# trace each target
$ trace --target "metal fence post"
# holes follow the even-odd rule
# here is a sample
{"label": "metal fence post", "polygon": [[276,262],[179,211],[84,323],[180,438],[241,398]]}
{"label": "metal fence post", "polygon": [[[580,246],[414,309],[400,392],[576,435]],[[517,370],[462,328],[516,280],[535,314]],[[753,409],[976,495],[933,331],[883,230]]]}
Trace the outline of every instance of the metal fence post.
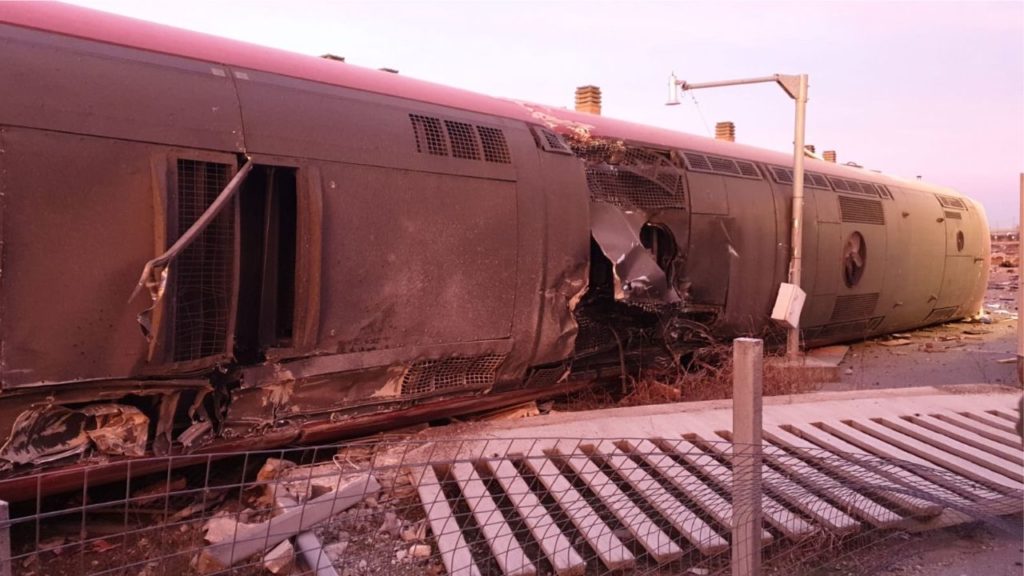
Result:
{"label": "metal fence post", "polygon": [[6,501],[0,500],[0,576],[12,576],[12,557],[9,518],[9,506]]}
{"label": "metal fence post", "polygon": [[733,523],[731,543],[731,564],[733,576],[759,576],[761,572],[761,475],[763,344],[761,339],[739,338],[734,340],[733,347],[734,378],[733,385],[733,445],[732,460],[733,482],[732,492],[733,502]]}

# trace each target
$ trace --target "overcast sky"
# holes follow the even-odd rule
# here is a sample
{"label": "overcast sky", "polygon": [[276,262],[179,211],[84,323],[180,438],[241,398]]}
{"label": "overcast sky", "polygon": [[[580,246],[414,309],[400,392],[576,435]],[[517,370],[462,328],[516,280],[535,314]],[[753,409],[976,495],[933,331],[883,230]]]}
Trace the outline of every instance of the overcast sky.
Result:
{"label": "overcast sky", "polygon": [[950,186],[982,201],[995,228],[1017,224],[1020,173],[1024,170],[1024,2],[593,2],[478,2],[201,1],[147,2],[111,0],[74,0],[78,4],[143,19],[313,55],[333,52],[360,66],[397,68],[404,75],[494,95],[570,107],[576,85],[595,84],[603,89],[604,115],[710,136],[717,120],[735,121],[738,142],[791,151],[793,104],[779,88],[768,84],[693,92],[678,107],[665,107],[669,72],[692,82],[786,73],[810,75],[807,141],[821,150],[837,149],[840,162],[853,161],[873,169]]}

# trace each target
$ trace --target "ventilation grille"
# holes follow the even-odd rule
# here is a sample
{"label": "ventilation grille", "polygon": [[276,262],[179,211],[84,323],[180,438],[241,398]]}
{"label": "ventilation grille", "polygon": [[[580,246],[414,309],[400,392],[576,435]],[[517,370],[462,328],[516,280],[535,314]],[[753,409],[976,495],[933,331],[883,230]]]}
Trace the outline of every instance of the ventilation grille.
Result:
{"label": "ventilation grille", "polygon": [[562,138],[556,133],[548,129],[538,126],[531,126],[536,142],[541,149],[549,152],[568,155],[573,155],[575,151],[568,146]]}
{"label": "ventilation grille", "polygon": [[838,198],[840,207],[842,222],[884,225],[885,221],[883,207],[881,201],[849,197],[840,195]]}
{"label": "ventilation grille", "polygon": [[[233,276],[233,210],[229,207],[221,212],[212,222],[178,257],[170,268],[173,275],[173,361],[187,361],[225,353],[227,343]],[[176,223],[174,240],[183,235],[209,207],[228,184],[232,167],[230,165],[181,159],[177,160]]]}
{"label": "ventilation grille", "polygon": [[502,130],[493,127],[477,126],[468,123],[431,117],[415,114],[409,114],[418,152],[441,156],[451,156],[456,158],[509,164],[512,160],[507,141]]}
{"label": "ventilation grille", "polygon": [[471,390],[491,387],[494,383],[496,370],[506,355],[494,354],[472,357],[457,357],[416,362],[406,371],[401,382],[401,395],[406,396],[417,396],[448,391]]}
{"label": "ventilation grille", "polygon": [[941,205],[945,208],[950,208],[962,210],[968,209],[962,199],[954,197],[936,194],[936,197]]}
{"label": "ventilation grille", "polygon": [[762,176],[756,166],[751,162],[693,152],[683,152],[683,156],[687,169],[698,172],[705,172],[761,180]]}
{"label": "ventilation grille", "polygon": [[480,145],[475,131],[473,126],[466,123],[447,120],[444,122],[451,145],[452,155],[457,158],[476,160],[480,160],[481,154]]}
{"label": "ventilation grille", "polygon": [[837,323],[803,329],[803,338],[809,341],[853,339],[858,338],[862,339],[867,337],[880,326],[885,317],[880,316],[867,319]]}
{"label": "ventilation grille", "polygon": [[557,384],[568,374],[568,366],[560,365],[552,367],[539,368],[534,371],[525,382],[525,387],[530,388],[545,388],[553,386]]}
{"label": "ventilation grille", "polygon": [[867,294],[847,295],[837,297],[834,306],[829,322],[841,322],[870,317],[877,306],[879,297],[879,293],[871,293]]}
{"label": "ventilation grille", "polygon": [[933,309],[925,319],[924,323],[934,323],[943,322],[952,319],[957,313],[960,307],[954,306],[946,307]]}
{"label": "ventilation grille", "polygon": [[440,119],[436,118],[413,114],[409,114],[412,123],[418,152],[444,156],[448,156],[448,149],[446,140],[443,131]]}
{"label": "ventilation grille", "polygon": [[888,199],[892,199],[892,195],[886,186],[882,185],[833,177],[829,177],[829,180],[832,184],[835,190],[839,192],[847,192]]}
{"label": "ventilation grille", "polygon": [[682,176],[661,171],[652,178],[641,169],[636,169],[631,166],[612,166],[602,164],[586,168],[586,175],[592,201],[611,203],[624,208],[651,209],[675,208],[685,209],[685,200]]}
{"label": "ventilation grille", "polygon": [[[805,171],[804,176],[804,186],[807,187],[827,190],[831,190],[827,178],[821,174]],[[778,166],[770,166],[769,168],[775,182],[782,184],[791,184],[794,182],[792,169]]]}
{"label": "ventilation grille", "polygon": [[962,220],[962,213],[958,212],[946,210],[944,213],[945,218],[950,219]]}
{"label": "ventilation grille", "polygon": [[504,133],[499,129],[482,126],[477,127],[481,141],[485,160],[489,162],[500,163],[511,163],[511,157]]}

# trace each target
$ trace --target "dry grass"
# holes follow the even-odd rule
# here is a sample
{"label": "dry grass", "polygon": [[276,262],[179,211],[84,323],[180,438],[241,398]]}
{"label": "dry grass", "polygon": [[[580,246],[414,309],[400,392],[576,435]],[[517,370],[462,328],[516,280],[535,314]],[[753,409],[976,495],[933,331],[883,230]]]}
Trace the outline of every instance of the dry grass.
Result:
{"label": "dry grass", "polygon": [[[732,398],[733,385],[732,344],[715,344],[696,350],[678,369],[666,370],[646,370],[636,375],[629,375],[620,383],[593,386],[566,399],[557,409],[568,411],[575,411],[617,407],[639,406],[677,402],[690,402]],[[771,396],[806,393],[817,390],[820,384],[799,371],[787,370],[768,362],[766,358],[763,382],[763,395]],[[784,350],[769,355],[784,355]]]}

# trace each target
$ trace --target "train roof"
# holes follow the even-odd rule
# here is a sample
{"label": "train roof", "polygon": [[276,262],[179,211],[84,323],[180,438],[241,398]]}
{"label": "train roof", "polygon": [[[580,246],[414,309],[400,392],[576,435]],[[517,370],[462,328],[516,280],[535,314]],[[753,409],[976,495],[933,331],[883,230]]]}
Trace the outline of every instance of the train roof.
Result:
{"label": "train roof", "polygon": [[[52,2],[16,1],[0,3],[0,23],[148,51],[254,70],[375,93],[442,105],[474,112],[547,125],[561,132],[584,130],[593,136],[617,138],[667,148],[690,149],[785,166],[792,164],[791,154],[744,145],[606,117],[575,112],[570,110],[499,98],[425,81],[336,61],[220,37],[76,6]],[[946,194],[961,195],[954,190],[861,169],[808,158],[805,165],[808,170],[856,179],[888,183]]]}

